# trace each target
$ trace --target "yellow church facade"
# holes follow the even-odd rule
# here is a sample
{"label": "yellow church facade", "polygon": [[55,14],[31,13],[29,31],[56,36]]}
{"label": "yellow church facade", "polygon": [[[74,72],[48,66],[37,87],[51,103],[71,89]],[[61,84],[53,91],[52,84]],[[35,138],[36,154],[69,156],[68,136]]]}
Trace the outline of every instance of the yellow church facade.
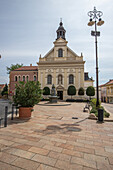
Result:
{"label": "yellow church facade", "polygon": [[68,42],[65,37],[65,29],[64,29],[62,21],[61,20],[59,27],[56,32],[57,32],[57,37],[55,41],[53,42],[54,46],[44,57],[41,57],[41,54],[40,56],[38,64],[38,79],[41,84],[41,88],[48,87],[51,89],[53,84],[55,85],[57,95],[58,95],[60,99],[67,100],[65,99],[69,98],[67,91],[69,86],[75,86],[76,90],[76,95],[72,97],[74,98],[78,98],[78,91],[80,87],[83,87],[85,90],[88,86],[93,85],[93,80],[89,78],[85,78],[84,75],[84,65],[85,61],[83,59],[82,52],[80,56],[79,56],[67,46]]}

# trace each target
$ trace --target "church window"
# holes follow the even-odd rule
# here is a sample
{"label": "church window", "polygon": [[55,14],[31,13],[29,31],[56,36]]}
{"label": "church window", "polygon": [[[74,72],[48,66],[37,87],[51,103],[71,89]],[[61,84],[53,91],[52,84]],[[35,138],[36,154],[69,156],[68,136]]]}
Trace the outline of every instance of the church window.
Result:
{"label": "church window", "polygon": [[58,57],[63,57],[63,51],[64,50],[60,49],[58,51]]}
{"label": "church window", "polygon": [[59,75],[58,78],[58,84],[63,84],[63,80],[62,75]]}
{"label": "church window", "polygon": [[69,75],[69,84],[74,84],[74,77],[71,73],[71,75]]}
{"label": "church window", "polygon": [[25,81],[25,76],[23,76],[23,81]]}
{"label": "church window", "polygon": [[47,84],[52,84],[52,77],[53,76],[49,75],[47,77]]}
{"label": "church window", "polygon": [[34,81],[36,81],[36,76],[34,76]]}
{"label": "church window", "polygon": [[17,81],[17,76],[15,76],[15,81]]}
{"label": "church window", "polygon": [[60,31],[60,37],[62,35],[62,31]]}

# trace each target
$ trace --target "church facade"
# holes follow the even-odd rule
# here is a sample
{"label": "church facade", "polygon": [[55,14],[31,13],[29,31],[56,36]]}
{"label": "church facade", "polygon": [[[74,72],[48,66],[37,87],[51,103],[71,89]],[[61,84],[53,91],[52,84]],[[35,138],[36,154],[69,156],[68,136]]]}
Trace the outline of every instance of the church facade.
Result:
{"label": "church facade", "polygon": [[[88,73],[84,73],[84,68],[85,60],[84,62],[82,52],[80,56],[78,55],[67,46],[68,42],[65,37],[66,30],[64,29],[62,21],[61,21],[57,30],[57,37],[55,41],[53,42],[54,46],[44,57],[41,57],[41,54],[39,59],[38,66],[31,66],[33,65],[28,66],[24,66],[18,69],[11,71],[10,76],[10,85],[9,83],[10,89],[10,94],[14,95],[15,88],[15,84],[17,84],[19,80],[20,81],[37,81],[37,80],[41,83],[41,87],[43,90],[46,86],[47,87],[51,90],[53,84],[54,84],[56,91],[57,96],[62,100],[66,100],[69,96],[67,91],[68,91],[69,86],[74,86],[76,89],[76,95],[73,96],[73,98],[79,98],[78,92],[80,87],[82,87],[85,91],[88,86],[93,86],[93,81],[90,77],[89,79]],[[87,97],[86,94],[82,97]]]}
{"label": "church facade", "polygon": [[53,84],[54,84],[56,88],[56,92],[59,97],[59,98],[64,100],[68,98],[69,98],[67,91],[68,91],[69,86],[75,86],[77,92],[74,98],[77,98],[78,96],[78,91],[80,87],[86,88],[91,85],[92,87],[93,83],[93,80],[89,78],[86,78],[85,75],[89,76],[86,74],[84,74],[84,66],[85,62],[83,59],[82,52],[80,56],[79,56],[67,46],[68,42],[65,37],[65,33],[66,33],[65,29],[64,29],[62,21],[61,21],[57,30],[57,37],[55,41],[53,42],[54,44],[54,46],[43,58],[40,56],[38,64],[38,79],[41,84],[41,88],[48,87],[51,89],[52,85]]}

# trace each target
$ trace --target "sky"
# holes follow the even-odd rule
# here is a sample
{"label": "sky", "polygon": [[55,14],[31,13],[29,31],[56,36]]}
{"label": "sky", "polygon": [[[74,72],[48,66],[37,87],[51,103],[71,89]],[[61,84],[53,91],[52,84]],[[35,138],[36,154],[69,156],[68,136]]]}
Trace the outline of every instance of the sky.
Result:
{"label": "sky", "polygon": [[66,31],[66,40],[68,41],[68,45],[76,54],[80,56],[82,51],[84,61],[86,61],[84,68],[85,72],[89,72],[89,76],[96,80],[96,66],[95,43],[95,38],[91,36],[91,30],[94,30],[94,26],[90,27],[86,24],[89,22],[89,16],[86,14],[90,11],[93,11],[94,5],[98,11],[102,11],[103,13],[102,19],[106,22],[100,27],[97,28],[100,33],[100,37],[98,37],[98,51],[99,73],[99,84],[103,84],[113,78],[113,21],[112,23],[113,15],[113,6],[112,0],[49,0],[0,0],[0,55],[2,56],[0,59],[0,84],[9,83],[9,76],[7,73],[6,67],[10,67],[12,63],[13,64],[21,63],[27,66],[31,64],[36,66],[38,61],[41,53],[42,58],[54,45],[53,44],[56,38],[56,31],[58,28],[61,17]]}

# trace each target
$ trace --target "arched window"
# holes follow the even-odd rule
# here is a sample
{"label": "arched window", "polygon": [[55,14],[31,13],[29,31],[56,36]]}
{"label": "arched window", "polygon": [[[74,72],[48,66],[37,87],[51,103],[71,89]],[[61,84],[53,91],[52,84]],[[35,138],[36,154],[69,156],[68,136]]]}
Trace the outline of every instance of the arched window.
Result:
{"label": "arched window", "polygon": [[17,81],[17,76],[15,76],[15,81]]}
{"label": "arched window", "polygon": [[27,76],[26,79],[27,83],[29,80],[29,76]]}
{"label": "arched window", "polygon": [[71,73],[71,75],[69,75],[69,84],[74,84],[74,77]]}
{"label": "arched window", "polygon": [[52,84],[52,77],[53,76],[49,75],[47,77],[47,84]]}
{"label": "arched window", "polygon": [[34,81],[36,81],[36,76],[34,76]]}
{"label": "arched window", "polygon": [[64,50],[60,49],[58,51],[58,57],[63,57],[63,51]]}
{"label": "arched window", "polygon": [[20,82],[20,75],[18,78]]}
{"label": "arched window", "polygon": [[25,81],[25,76],[23,76],[23,81]]}
{"label": "arched window", "polygon": [[63,79],[62,75],[58,75],[58,84],[63,84]]}

